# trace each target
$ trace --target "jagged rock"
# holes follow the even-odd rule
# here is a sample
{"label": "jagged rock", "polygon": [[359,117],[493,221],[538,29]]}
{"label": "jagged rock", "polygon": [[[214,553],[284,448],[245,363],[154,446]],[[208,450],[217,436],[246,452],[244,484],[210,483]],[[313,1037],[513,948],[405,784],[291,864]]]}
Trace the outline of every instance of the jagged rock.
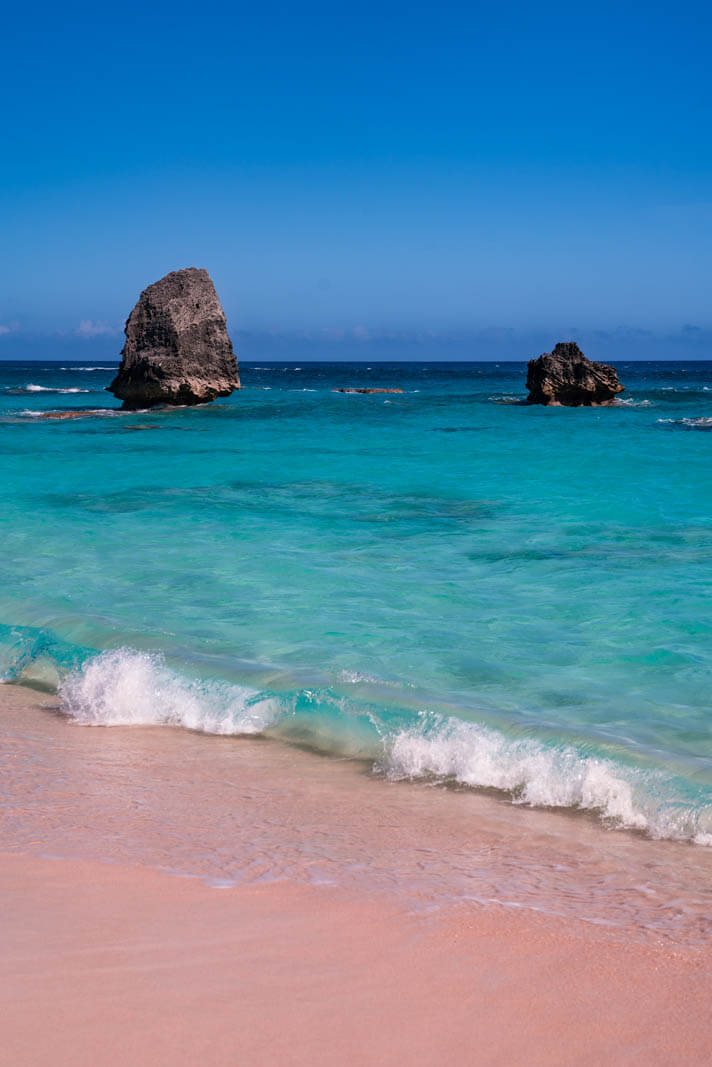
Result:
{"label": "jagged rock", "polygon": [[123,401],[123,409],[148,408],[159,404],[190,405],[211,401],[221,396],[227,396],[240,387],[237,362],[227,330],[225,316],[210,276],[204,269],[188,268],[170,273],[144,290],[126,322],[125,340],[119,372],[107,390]]}
{"label": "jagged rock", "polygon": [[403,390],[399,388],[381,388],[347,387],[334,389],[331,391],[342,393],[374,394],[375,393],[403,393]]}
{"label": "jagged rock", "polygon": [[529,392],[527,403],[554,406],[597,406],[611,404],[618,393],[624,391],[614,367],[588,360],[575,342],[557,343],[552,353],[543,353],[539,358],[529,361],[526,385]]}

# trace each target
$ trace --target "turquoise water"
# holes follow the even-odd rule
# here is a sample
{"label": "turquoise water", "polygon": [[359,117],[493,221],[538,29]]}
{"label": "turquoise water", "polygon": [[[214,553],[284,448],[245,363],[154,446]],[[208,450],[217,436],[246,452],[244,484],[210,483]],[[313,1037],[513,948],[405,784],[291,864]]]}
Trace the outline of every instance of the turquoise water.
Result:
{"label": "turquoise water", "polygon": [[[240,365],[245,389],[223,402],[191,409],[121,415],[105,388],[114,366],[0,363],[0,462],[2,466],[2,553],[0,557],[0,673],[6,680],[60,687],[66,710],[80,722],[162,722],[222,733],[264,732],[334,753],[363,756],[388,776],[443,779],[503,790],[519,803],[592,809],[608,823],[712,844],[712,733],[710,712],[712,531],[712,363],[619,363],[624,401],[608,409],[548,409],[523,407],[525,364]],[[352,385],[399,387],[402,395],[347,395],[331,390]],[[45,421],[42,411],[87,411],[86,419]]]}

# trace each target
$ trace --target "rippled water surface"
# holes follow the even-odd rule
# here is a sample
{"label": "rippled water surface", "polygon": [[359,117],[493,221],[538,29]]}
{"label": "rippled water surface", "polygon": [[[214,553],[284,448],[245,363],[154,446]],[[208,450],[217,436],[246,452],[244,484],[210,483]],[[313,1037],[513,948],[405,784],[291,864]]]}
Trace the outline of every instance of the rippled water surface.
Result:
{"label": "rippled water surface", "polygon": [[[0,363],[2,550],[0,557],[0,671],[6,680],[60,686],[65,708],[81,722],[178,724],[215,733],[265,733],[339,754],[360,754],[386,776],[431,778],[499,789],[521,804],[592,809],[608,823],[656,835],[712,843],[711,621],[709,603],[712,551],[712,363],[618,364],[624,400],[607,409],[545,409],[524,407],[524,364],[242,365],[244,389],[227,400],[201,408],[121,414],[106,391],[113,367]],[[403,394],[354,395],[332,391],[341,386],[401,387]],[[54,421],[43,412],[85,411],[84,418]]]}

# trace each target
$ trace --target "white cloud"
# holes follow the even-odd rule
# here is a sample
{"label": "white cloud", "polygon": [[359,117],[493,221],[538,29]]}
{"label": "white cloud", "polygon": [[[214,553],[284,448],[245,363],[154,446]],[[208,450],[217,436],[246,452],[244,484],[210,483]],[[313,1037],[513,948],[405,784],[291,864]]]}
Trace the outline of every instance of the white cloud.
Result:
{"label": "white cloud", "polygon": [[7,325],[0,324],[0,335],[4,335],[10,333],[11,331],[11,327]]}
{"label": "white cloud", "polygon": [[119,331],[104,321],[95,321],[88,319],[81,321],[76,330],[78,335],[87,339],[103,335],[108,336],[116,335]]}

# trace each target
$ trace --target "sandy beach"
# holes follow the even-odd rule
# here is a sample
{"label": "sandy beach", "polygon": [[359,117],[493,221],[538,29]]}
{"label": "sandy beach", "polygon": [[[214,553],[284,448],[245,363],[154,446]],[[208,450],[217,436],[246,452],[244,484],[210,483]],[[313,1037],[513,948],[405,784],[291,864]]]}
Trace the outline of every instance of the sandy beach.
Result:
{"label": "sandy beach", "polygon": [[708,1063],[712,1037],[708,1009],[710,986],[709,958],[610,942],[568,925],[484,909],[430,921],[336,891],[284,884],[223,890],[142,870],[81,862],[2,856],[3,979],[0,992],[5,1062],[29,1064],[195,1064],[277,1063],[432,1064],[443,1062],[497,1064]]}
{"label": "sandy beach", "polygon": [[[418,806],[418,787],[396,789],[345,773],[340,787],[332,778],[333,762],[273,745],[200,737],[182,731],[89,729],[73,726],[52,711],[57,699],[14,687],[2,687],[4,809],[0,924],[4,949],[0,990],[4,1055],[11,1064],[149,1063],[430,1064],[437,1063],[706,1063],[712,1050],[712,1030],[707,1009],[712,983],[709,950],[624,924],[608,926],[497,903],[441,902],[437,894],[384,892],[377,879],[380,846],[362,799],[371,789],[384,825],[395,819],[407,840],[410,828],[403,803]],[[173,813],[190,841],[200,833],[206,852],[216,847],[207,830],[217,795],[203,775],[202,749],[217,780],[231,768],[233,807],[243,806],[265,772],[257,757],[308,764],[308,774],[296,774],[253,833],[258,837],[274,817],[276,838],[263,840],[263,869],[230,881],[196,869],[194,877],[175,877],[188,862],[155,784],[165,771],[154,762],[172,748],[190,770],[192,823],[184,810]],[[358,796],[365,836],[374,844],[373,880],[366,869],[360,882],[336,876],[306,884],[304,855],[290,874],[266,871],[267,859],[282,831],[292,835],[285,811],[300,799],[306,836],[315,803],[321,810],[320,833],[338,843],[339,819],[349,820],[344,798]],[[443,854],[458,846],[456,813],[445,810],[469,796],[443,791],[446,836],[440,841]],[[221,848],[237,862],[242,844],[237,819],[232,838],[214,810]],[[142,794],[120,774],[138,762],[144,782]],[[506,821],[489,821],[480,834],[506,834]],[[539,861],[546,835],[540,822],[527,828],[539,835]],[[265,777],[259,810],[270,786]],[[357,854],[360,842],[346,837]]]}

